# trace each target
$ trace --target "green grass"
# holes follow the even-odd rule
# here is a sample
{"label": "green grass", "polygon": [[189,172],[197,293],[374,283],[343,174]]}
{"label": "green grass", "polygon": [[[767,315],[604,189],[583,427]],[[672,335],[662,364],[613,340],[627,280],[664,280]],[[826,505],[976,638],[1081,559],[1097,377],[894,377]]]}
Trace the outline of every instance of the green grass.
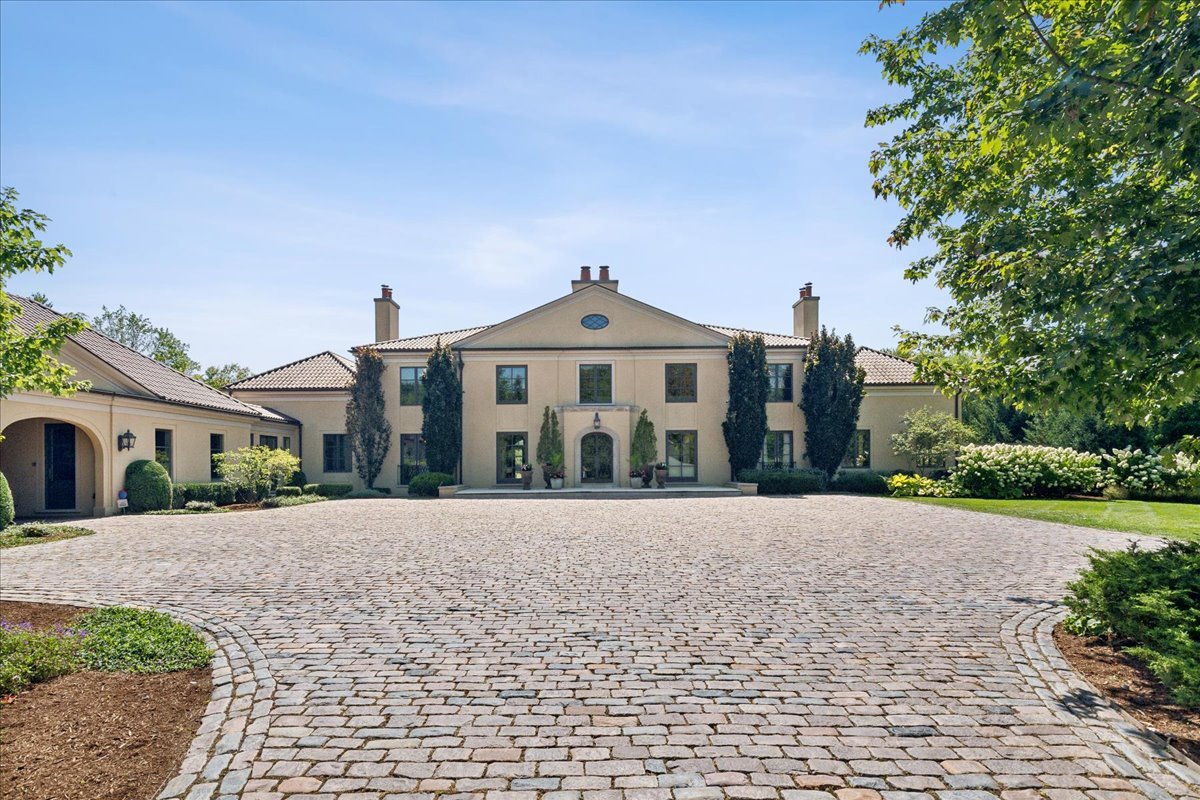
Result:
{"label": "green grass", "polygon": [[0,549],[21,546],[58,541],[95,534],[93,530],[69,525],[32,522],[19,525],[10,526],[0,532]]}
{"label": "green grass", "polygon": [[983,512],[1041,520],[1114,531],[1161,536],[1188,541],[1200,541],[1200,505],[1195,504],[1128,500],[1048,500],[1036,499],[1002,500],[967,498],[914,498],[897,499]]}

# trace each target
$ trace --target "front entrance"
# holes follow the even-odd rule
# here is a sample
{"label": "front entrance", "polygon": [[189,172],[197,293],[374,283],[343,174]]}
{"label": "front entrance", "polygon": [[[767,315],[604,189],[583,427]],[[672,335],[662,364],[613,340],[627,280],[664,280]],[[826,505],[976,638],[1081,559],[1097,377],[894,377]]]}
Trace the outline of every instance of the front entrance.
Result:
{"label": "front entrance", "polygon": [[44,430],[45,506],[46,511],[61,510],[74,510],[76,506],[76,466],[75,427],[67,423],[47,423]]}
{"label": "front entrance", "polygon": [[581,442],[581,483],[613,484],[614,463],[613,458],[613,438],[607,434],[599,432],[592,432],[583,436]]}

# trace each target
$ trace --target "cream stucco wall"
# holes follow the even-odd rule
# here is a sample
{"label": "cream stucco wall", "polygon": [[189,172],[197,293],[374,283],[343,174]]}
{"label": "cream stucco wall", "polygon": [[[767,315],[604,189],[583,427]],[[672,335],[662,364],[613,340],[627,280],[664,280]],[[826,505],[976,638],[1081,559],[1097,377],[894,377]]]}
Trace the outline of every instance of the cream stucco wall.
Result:
{"label": "cream stucco wall", "polygon": [[924,406],[950,414],[955,412],[955,398],[946,396],[929,386],[868,386],[860,411],[858,430],[871,430],[871,468],[881,470],[913,469],[913,465],[903,458],[892,451],[891,436],[901,431],[903,415],[909,411]]}
{"label": "cream stucco wall", "polygon": [[[231,393],[235,398],[269,407],[301,421],[302,425],[298,439],[293,445],[292,452],[301,457],[302,466],[306,479],[312,483],[353,483],[356,488],[361,488],[361,481],[355,472],[323,472],[323,434],[345,433],[345,412],[349,396],[347,391],[235,391]],[[377,485],[388,486],[384,479],[388,478],[386,469]]]}

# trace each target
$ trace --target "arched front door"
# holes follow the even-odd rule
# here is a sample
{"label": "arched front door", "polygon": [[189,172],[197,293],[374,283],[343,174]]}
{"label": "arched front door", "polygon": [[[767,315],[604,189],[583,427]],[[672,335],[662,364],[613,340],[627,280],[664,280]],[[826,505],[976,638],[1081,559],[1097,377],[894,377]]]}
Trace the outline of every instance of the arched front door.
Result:
{"label": "arched front door", "polygon": [[582,437],[581,444],[581,483],[600,483],[609,484],[613,483],[613,440],[608,434],[600,432],[591,432]]}

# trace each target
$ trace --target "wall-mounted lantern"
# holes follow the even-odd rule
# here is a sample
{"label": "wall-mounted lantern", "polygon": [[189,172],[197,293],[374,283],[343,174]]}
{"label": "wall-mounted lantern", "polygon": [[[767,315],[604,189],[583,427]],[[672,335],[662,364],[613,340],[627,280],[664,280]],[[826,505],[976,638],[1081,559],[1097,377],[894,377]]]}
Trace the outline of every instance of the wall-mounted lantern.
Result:
{"label": "wall-mounted lantern", "polygon": [[599,430],[601,427],[601,419],[599,413],[600,412],[596,412],[593,421],[593,425],[594,429]]}
{"label": "wall-mounted lantern", "polygon": [[136,437],[129,429],[124,433],[117,436],[118,451],[129,450],[133,449],[136,441]]}

